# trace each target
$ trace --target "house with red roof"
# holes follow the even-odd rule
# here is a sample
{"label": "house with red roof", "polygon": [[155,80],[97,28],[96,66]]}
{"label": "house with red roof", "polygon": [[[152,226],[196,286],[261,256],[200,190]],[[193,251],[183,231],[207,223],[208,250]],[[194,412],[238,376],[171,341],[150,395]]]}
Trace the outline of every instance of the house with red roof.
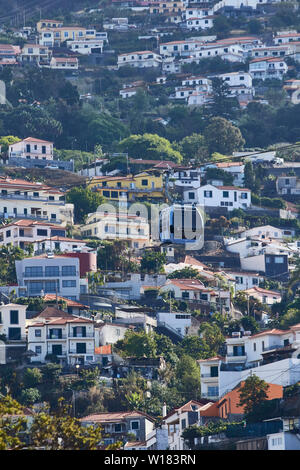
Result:
{"label": "house with red roof", "polygon": [[74,364],[83,365],[95,362],[95,338],[94,323],[91,319],[81,316],[72,315],[55,307],[48,306],[37,316],[27,321],[28,341],[28,350],[32,351],[35,355],[31,357],[31,362],[46,362],[48,358],[56,356],[62,365],[76,365]]}
{"label": "house with red roof", "polygon": [[213,401],[202,398],[198,400],[191,400],[182,406],[174,408],[167,413],[166,406],[164,408],[163,425],[167,427],[168,431],[168,446],[171,451],[184,450],[188,449],[181,435],[185,428],[189,427],[195,424],[199,424],[203,412],[208,409],[213,405]]}
{"label": "house with red roof", "polygon": [[240,382],[246,379],[249,375],[253,374],[268,382],[284,386],[292,385],[300,380],[300,359],[299,355],[300,335],[300,323],[285,330],[275,328],[267,330],[251,335],[251,331],[240,331],[232,332],[231,336],[226,338],[226,353],[222,356],[218,356],[198,361],[200,368],[202,396],[206,398],[220,398],[226,393],[230,391]]}
{"label": "house with red roof", "polygon": [[251,60],[249,64],[249,72],[253,79],[259,79],[263,80],[268,79],[278,79],[282,80],[284,76],[288,70],[288,66],[283,58],[265,57],[267,58],[259,58]]}
{"label": "house with red roof", "polygon": [[[11,178],[3,175],[0,179],[0,217],[5,218],[28,219],[48,222],[58,224],[65,226],[73,223],[73,216],[74,208],[73,204],[66,203],[65,198],[65,193],[58,189],[49,186],[40,182],[32,182],[28,180],[19,178]],[[26,163],[27,160],[17,158],[17,160],[21,160]]]}
{"label": "house with red roof", "polygon": [[[155,419],[143,412],[134,410],[132,411],[128,411],[106,412],[88,415],[80,419],[81,424],[82,426],[99,425],[103,428],[103,441],[102,448],[104,449],[109,445],[120,441],[124,444],[130,440],[129,435],[134,435],[135,437],[134,441],[141,444],[145,442],[149,436],[154,430]],[[133,440],[131,436],[131,444]]]}

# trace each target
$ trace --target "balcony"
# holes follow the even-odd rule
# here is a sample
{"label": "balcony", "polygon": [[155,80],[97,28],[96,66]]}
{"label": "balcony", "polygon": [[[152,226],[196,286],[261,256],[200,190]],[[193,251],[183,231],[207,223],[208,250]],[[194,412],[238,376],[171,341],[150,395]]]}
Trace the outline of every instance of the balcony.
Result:
{"label": "balcony", "polygon": [[[68,334],[68,338],[73,339],[94,339],[94,333],[87,333],[83,335],[84,334],[75,334],[71,332]],[[79,321],[80,323],[80,320]]]}
{"label": "balcony", "polygon": [[70,355],[79,356],[90,355],[94,355],[95,352],[94,349],[86,349],[86,352],[77,352],[77,351],[72,349],[67,353]]}
{"label": "balcony", "polygon": [[227,354],[226,355],[226,361],[229,362],[235,362],[239,363],[246,362],[247,358],[247,356],[246,354],[242,355],[234,355],[233,353],[229,353]]}
{"label": "balcony", "polygon": [[60,335],[62,336],[56,335],[49,335],[49,333],[47,336],[47,340],[52,340],[56,341],[65,340],[67,339],[67,336],[65,335]]}
{"label": "balcony", "polygon": [[218,383],[219,377],[217,376],[212,376],[209,374],[201,374],[201,381],[205,383],[209,382],[210,383]]}

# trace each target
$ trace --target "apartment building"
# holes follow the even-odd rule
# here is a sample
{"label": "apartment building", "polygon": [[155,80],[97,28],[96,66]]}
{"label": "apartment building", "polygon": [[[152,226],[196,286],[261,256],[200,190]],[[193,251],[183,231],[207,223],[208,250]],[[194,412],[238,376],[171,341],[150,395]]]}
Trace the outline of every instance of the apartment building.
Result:
{"label": "apartment building", "polygon": [[194,203],[199,204],[205,207],[223,207],[230,211],[234,209],[245,209],[251,206],[251,191],[246,188],[241,188],[233,186],[214,186],[210,184],[207,184],[195,190],[184,192],[184,203]]}
{"label": "apartment building", "polygon": [[6,364],[19,358],[26,351],[26,315],[27,305],[22,305],[10,303],[5,305],[0,305],[0,335],[5,335],[5,344],[1,339],[0,344],[0,364]]}
{"label": "apartment building", "polygon": [[284,59],[278,58],[267,58],[269,59],[261,58],[250,61],[249,66],[249,73],[252,75],[253,79],[259,79],[263,80],[268,79],[282,79],[284,75],[288,72],[288,67]]}
{"label": "apartment building", "polygon": [[155,53],[151,51],[138,51],[134,52],[126,53],[118,55],[118,60],[117,64],[119,68],[123,66],[129,66],[141,68],[156,67],[160,67],[162,63],[162,59],[160,55]]}
{"label": "apartment building", "polygon": [[145,247],[149,244],[149,226],[148,222],[145,218],[138,216],[119,213],[120,214],[108,213],[100,213],[96,212],[96,213],[88,215],[86,222],[80,229],[82,236],[86,238],[92,237],[96,237],[102,240],[113,240],[120,239],[128,241],[131,247],[137,249]]}
{"label": "apartment building", "polygon": [[77,364],[82,365],[93,363],[95,359],[95,341],[94,322],[88,318],[72,315],[53,307],[47,307],[36,317],[27,321],[28,339],[28,349],[36,354],[30,358],[32,363],[39,362],[46,362],[49,356],[56,356],[62,365],[68,364],[73,365]]}
{"label": "apartment building", "polygon": [[65,194],[58,190],[38,182],[35,183],[19,179],[14,179],[7,177],[0,177],[0,217],[5,219],[9,218],[30,219],[60,224],[64,226],[73,223],[73,219],[74,205],[65,202]]}
{"label": "apartment building", "polygon": [[80,279],[80,263],[78,258],[71,258],[64,255],[58,255],[44,254],[33,257],[15,261],[16,268],[17,280],[19,288],[19,293],[24,292],[24,296],[42,296],[45,294],[57,294],[61,296],[75,301],[79,300],[81,280]]}
{"label": "apartment building", "polygon": [[191,314],[178,312],[157,312],[157,323],[158,327],[162,326],[168,329],[166,330],[177,332],[180,337],[182,338],[187,335],[192,322],[191,318]]}
{"label": "apartment building", "polygon": [[276,46],[277,45],[292,43],[295,41],[300,41],[300,33],[294,32],[290,32],[292,33],[278,33],[273,39],[273,40]]}
{"label": "apartment building", "polygon": [[9,145],[8,150],[8,158],[21,158],[29,160],[34,159],[53,160],[53,142],[51,142],[31,137],[27,137],[27,138],[19,142]]}
{"label": "apartment building", "polygon": [[40,222],[26,219],[22,219],[0,227],[0,246],[11,244],[19,247],[22,249],[31,244],[35,244],[43,240],[58,236],[61,237],[65,237],[66,233],[66,229],[58,225],[45,222]]}

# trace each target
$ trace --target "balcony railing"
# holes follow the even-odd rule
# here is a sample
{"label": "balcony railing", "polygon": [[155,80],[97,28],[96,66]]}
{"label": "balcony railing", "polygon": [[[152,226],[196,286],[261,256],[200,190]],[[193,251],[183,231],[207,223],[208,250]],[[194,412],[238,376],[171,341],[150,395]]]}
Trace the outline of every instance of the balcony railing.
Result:
{"label": "balcony railing", "polygon": [[47,338],[49,340],[63,340],[67,339],[67,336],[65,335],[49,335],[48,333]]}
{"label": "balcony railing", "polygon": [[69,338],[76,339],[94,338],[94,334],[93,333],[79,334],[75,334],[71,332],[68,335]]}
{"label": "balcony railing", "polygon": [[218,379],[218,376],[213,376],[210,374],[201,374],[201,378],[209,378]]}
{"label": "balcony railing", "polygon": [[30,196],[14,194],[1,194],[0,192],[0,199],[4,199],[21,200],[30,200],[38,202],[40,201],[42,202],[46,202],[50,203],[54,205],[65,205],[65,201],[53,201],[46,197],[36,196]]}

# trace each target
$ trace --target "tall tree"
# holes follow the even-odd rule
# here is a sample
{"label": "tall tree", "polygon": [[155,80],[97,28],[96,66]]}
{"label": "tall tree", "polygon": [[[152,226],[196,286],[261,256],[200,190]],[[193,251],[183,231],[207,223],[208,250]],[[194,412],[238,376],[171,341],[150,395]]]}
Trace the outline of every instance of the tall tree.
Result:
{"label": "tall tree", "polygon": [[211,153],[217,152],[222,153],[227,155],[231,155],[233,151],[241,149],[245,142],[239,129],[235,126],[229,121],[223,118],[217,117],[213,117],[210,121],[209,125],[205,128],[204,134],[206,142]]}
{"label": "tall tree", "polygon": [[245,380],[244,385],[240,388],[239,393],[239,401],[238,406],[243,408],[244,413],[246,416],[255,412],[255,408],[268,399],[267,392],[270,386],[266,382],[255,375],[251,375]]}

